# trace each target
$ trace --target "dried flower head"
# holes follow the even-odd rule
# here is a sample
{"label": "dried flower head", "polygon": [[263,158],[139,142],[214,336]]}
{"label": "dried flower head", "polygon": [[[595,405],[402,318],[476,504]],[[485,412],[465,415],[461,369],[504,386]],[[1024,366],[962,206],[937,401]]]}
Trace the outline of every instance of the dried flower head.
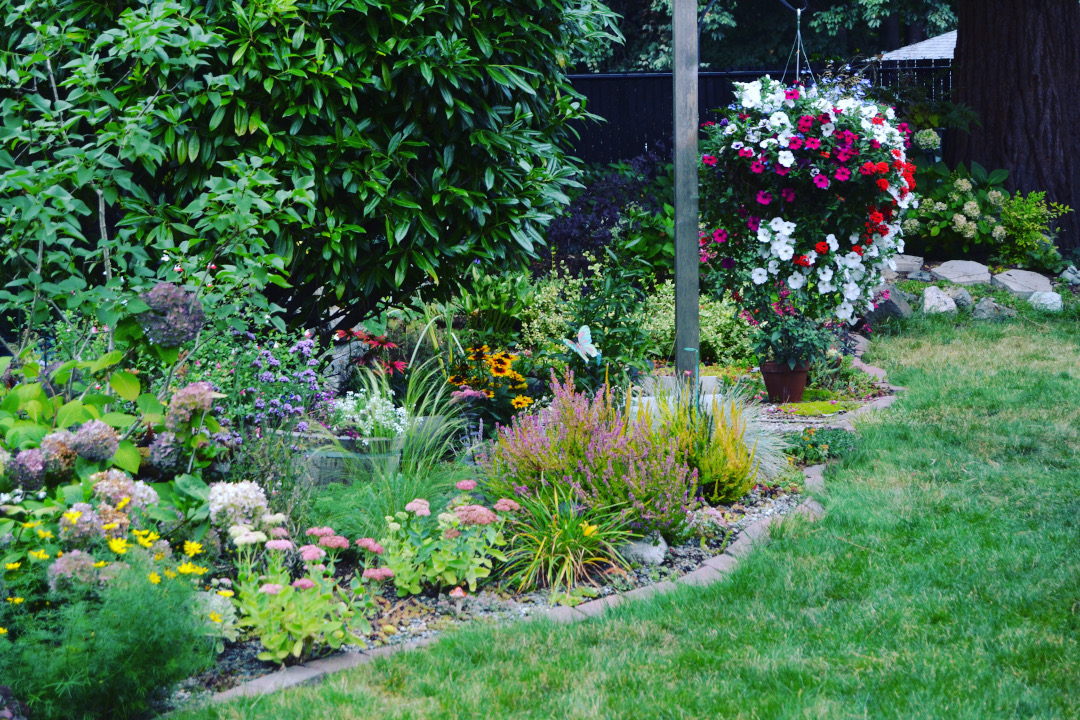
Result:
{"label": "dried flower head", "polygon": [[75,543],[86,540],[102,537],[105,533],[101,517],[89,503],[76,503],[66,512],[62,514],[59,520],[60,539]]}
{"label": "dried flower head", "polygon": [[186,292],[179,286],[160,281],[155,287],[139,296],[151,309],[136,316],[146,336],[151,342],[164,347],[176,347],[195,338],[204,325],[205,318],[202,305],[194,294]]}
{"label": "dried flower head", "polygon": [[93,556],[80,550],[72,550],[62,555],[48,568],[47,575],[50,591],[55,592],[95,582],[97,578],[97,573]]}
{"label": "dried flower head", "polygon": [[162,473],[172,473],[181,469],[182,459],[182,449],[175,434],[171,432],[163,432],[156,435],[149,447],[149,459],[152,466]]}
{"label": "dried flower head", "polygon": [[35,448],[20,451],[13,460],[8,463],[6,471],[16,486],[20,486],[25,491],[36,491],[42,487],[45,477],[45,462],[41,451]]}
{"label": "dried flower head", "polygon": [[39,445],[44,461],[46,477],[52,480],[63,480],[67,478],[73,469],[77,454],[75,450],[75,435],[66,429],[61,429],[49,434],[44,437]]}
{"label": "dried flower head", "polygon": [[94,461],[102,461],[111,459],[115,454],[119,446],[119,437],[115,430],[104,422],[95,419],[84,424],[79,428],[74,437],[73,448],[77,454],[87,460]]}
{"label": "dried flower head", "polygon": [[165,420],[167,429],[175,432],[196,416],[200,417],[211,410],[213,405],[213,387],[208,381],[201,381],[190,384],[174,393],[170,401]]}

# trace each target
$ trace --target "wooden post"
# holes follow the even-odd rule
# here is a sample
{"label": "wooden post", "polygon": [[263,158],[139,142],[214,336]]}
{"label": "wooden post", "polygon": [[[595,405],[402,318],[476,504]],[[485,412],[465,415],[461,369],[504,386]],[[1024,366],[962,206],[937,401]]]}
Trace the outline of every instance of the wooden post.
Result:
{"label": "wooden post", "polygon": [[682,378],[687,374],[695,378],[699,360],[699,269],[698,200],[698,89],[699,38],[696,0],[674,0],[673,19],[674,143],[675,192],[675,354],[676,368]]}

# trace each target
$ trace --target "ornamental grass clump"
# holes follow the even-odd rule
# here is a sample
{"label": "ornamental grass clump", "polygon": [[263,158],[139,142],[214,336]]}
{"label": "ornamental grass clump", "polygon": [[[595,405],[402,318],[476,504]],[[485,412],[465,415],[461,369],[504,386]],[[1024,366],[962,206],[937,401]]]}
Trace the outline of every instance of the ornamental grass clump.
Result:
{"label": "ornamental grass clump", "polygon": [[574,391],[574,377],[568,373],[561,382],[552,376],[552,403],[535,415],[518,415],[510,426],[500,427],[492,449],[482,461],[488,472],[488,492],[515,498],[534,498],[556,486],[572,501],[591,508],[617,508],[629,529],[642,534],[656,531],[673,540],[684,533],[693,508],[698,474],[689,467],[670,435],[654,433],[647,421],[629,418],[618,408],[605,387],[591,395]]}

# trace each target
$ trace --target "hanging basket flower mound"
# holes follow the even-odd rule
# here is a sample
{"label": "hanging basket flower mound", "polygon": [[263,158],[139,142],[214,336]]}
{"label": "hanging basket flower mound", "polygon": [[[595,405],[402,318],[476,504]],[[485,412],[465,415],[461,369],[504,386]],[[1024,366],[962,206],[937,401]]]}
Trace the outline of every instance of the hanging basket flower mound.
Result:
{"label": "hanging basket flower mound", "polygon": [[766,310],[779,300],[782,288],[791,292],[786,299],[805,317],[818,321],[839,320],[852,323],[871,306],[872,288],[880,284],[882,271],[895,266],[891,259],[902,250],[901,216],[914,200],[914,165],[906,160],[910,133],[905,123],[894,124],[894,112],[860,98],[860,87],[788,87],[767,77],[748,83],[736,83],[736,101],[722,122],[706,124],[702,163],[702,258],[718,287],[730,292],[751,312]]}

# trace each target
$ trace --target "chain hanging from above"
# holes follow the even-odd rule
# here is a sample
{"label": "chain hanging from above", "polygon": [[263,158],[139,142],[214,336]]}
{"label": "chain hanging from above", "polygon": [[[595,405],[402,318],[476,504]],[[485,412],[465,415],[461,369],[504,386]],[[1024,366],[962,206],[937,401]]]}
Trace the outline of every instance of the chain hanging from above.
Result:
{"label": "chain hanging from above", "polygon": [[786,0],[780,0],[784,5],[796,13],[796,38],[787,60],[781,82],[786,82],[786,75],[793,56],[795,61],[795,84],[799,83],[801,74],[801,60],[805,60],[807,74],[810,76],[812,83],[816,83],[804,45],[801,33],[801,14],[808,6],[807,0],[803,0],[802,7],[795,8]]}

